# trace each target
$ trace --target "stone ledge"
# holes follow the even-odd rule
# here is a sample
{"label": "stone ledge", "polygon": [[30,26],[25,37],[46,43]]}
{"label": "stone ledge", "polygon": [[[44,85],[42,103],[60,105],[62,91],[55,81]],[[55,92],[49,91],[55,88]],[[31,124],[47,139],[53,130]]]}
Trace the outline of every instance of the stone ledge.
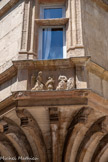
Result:
{"label": "stone ledge", "polygon": [[30,106],[41,105],[46,106],[50,105],[48,106],[55,105],[65,105],[74,104],[72,105],[76,104],[78,105],[81,104],[87,104],[87,98],[88,94],[90,91],[91,90],[83,89],[78,89],[80,90],[72,89],[74,90],[54,91],[22,91],[14,92],[12,93],[13,97],[13,100],[18,101],[20,107],[21,106],[25,106],[32,105]]}
{"label": "stone ledge", "polygon": [[88,89],[75,89],[71,90],[61,90],[45,91],[20,91],[12,92],[12,93],[14,100],[18,100],[33,99],[42,99],[42,98],[46,99],[55,98],[53,99],[57,98],[61,98],[76,97],[80,97],[84,98],[82,97],[87,97],[90,92],[90,90]]}
{"label": "stone ledge", "polygon": [[67,22],[68,24],[69,18],[57,18],[55,19],[35,19],[35,22],[40,26],[56,26],[65,25]]}
{"label": "stone ledge", "polygon": [[4,81],[5,82],[16,75],[17,74],[17,70],[16,69],[13,65],[7,69],[0,74],[0,83],[1,85]]}
{"label": "stone ledge", "polygon": [[[39,92],[40,91],[21,91],[13,92],[11,96],[7,98],[0,103],[0,113],[3,112],[3,108],[5,112],[6,111],[8,110],[9,105],[15,105],[20,107],[39,106],[51,106],[68,105],[88,105],[95,108],[99,109],[99,111],[103,111],[108,113],[108,99],[106,99],[101,96],[100,96],[91,90],[89,89],[73,89],[75,90],[67,91],[44,91],[44,94],[43,91]],[[61,100],[60,98],[61,96]]]}
{"label": "stone ledge", "polygon": [[104,68],[97,64],[92,61],[90,61],[89,63],[88,61],[87,67],[88,71],[89,71],[95,74],[100,77],[100,78],[105,80],[108,81],[108,70],[104,69]]}
{"label": "stone ledge", "polygon": [[102,96],[99,95],[95,92],[89,89],[73,89],[73,90],[55,91],[22,91],[12,92],[13,98],[14,101],[18,101],[21,107],[22,106],[29,106],[41,105],[45,106],[50,105],[56,106],[57,105],[70,105],[70,104],[74,105],[78,105],[92,103],[98,107],[99,106],[108,110],[108,99],[106,99]]}
{"label": "stone ledge", "polygon": [[[13,96],[11,95],[5,99],[4,100],[0,102],[0,112],[3,111],[3,109],[7,108],[6,109],[7,111],[9,106],[14,104],[15,106],[15,101],[13,100]],[[1,114],[2,113],[0,113],[0,114]]]}
{"label": "stone ledge", "polygon": [[78,64],[81,65],[86,64],[86,62],[91,58],[89,57],[70,57],[72,58],[62,59],[46,60],[15,60],[14,59],[13,64],[18,70],[19,66],[21,68],[34,68],[43,69],[47,69],[51,68],[54,69],[59,67],[61,68],[65,68],[74,67],[76,63],[78,66]]}
{"label": "stone ledge", "polygon": [[95,2],[99,5],[99,6],[103,8],[107,11],[108,11],[108,0],[91,0]]}
{"label": "stone ledge", "polygon": [[39,0],[39,3],[42,4],[47,4],[45,3],[50,4],[48,3],[52,4],[51,3],[57,4],[55,3],[60,4],[64,4],[66,0]]}
{"label": "stone ledge", "polygon": [[2,7],[0,10],[0,17],[4,15],[2,14],[4,14],[17,3],[19,0],[10,0],[3,6]]}

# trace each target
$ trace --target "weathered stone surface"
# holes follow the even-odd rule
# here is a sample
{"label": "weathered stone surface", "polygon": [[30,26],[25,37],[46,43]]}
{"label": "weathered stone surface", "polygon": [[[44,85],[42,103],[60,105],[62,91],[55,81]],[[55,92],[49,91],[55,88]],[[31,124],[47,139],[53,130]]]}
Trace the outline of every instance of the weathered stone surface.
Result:
{"label": "weathered stone surface", "polygon": [[82,1],[83,3],[82,7],[83,12],[82,16],[83,26],[83,36],[84,40],[85,52],[86,56],[91,56],[91,60],[92,60],[96,63],[108,70],[108,50],[108,28],[107,30],[108,22],[105,20],[108,19],[108,12],[107,12],[102,8],[97,5],[95,1],[88,0],[84,0]]}
{"label": "weathered stone surface", "polygon": [[21,39],[22,20],[23,12],[23,3],[21,1],[17,4],[11,9],[2,17],[1,16],[0,23],[0,32],[1,30],[0,35],[0,53],[2,56],[0,60],[0,66],[4,64],[9,61],[18,57],[18,50],[20,49]]}
{"label": "weathered stone surface", "polygon": [[[18,161],[31,162],[34,157],[36,162],[102,162],[106,162],[108,159],[108,81],[108,58],[107,54],[108,48],[108,5],[106,0],[37,0],[2,0],[0,3],[0,59],[0,157],[15,157],[15,159],[10,161]],[[39,32],[39,28],[45,26],[62,26],[62,25],[66,27],[66,59],[44,60],[38,60]],[[40,18],[40,5],[53,7],[66,5],[66,18],[44,20]],[[1,159],[8,162],[9,160]]]}

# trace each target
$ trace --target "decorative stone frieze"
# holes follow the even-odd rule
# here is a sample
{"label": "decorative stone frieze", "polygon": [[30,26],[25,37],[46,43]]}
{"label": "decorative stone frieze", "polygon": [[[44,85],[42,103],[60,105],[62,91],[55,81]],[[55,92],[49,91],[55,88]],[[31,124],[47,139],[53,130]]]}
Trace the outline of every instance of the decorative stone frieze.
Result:
{"label": "decorative stone frieze", "polygon": [[[49,77],[48,78],[47,82],[45,83],[43,83],[42,74],[41,70],[40,72],[38,72],[37,80],[36,77],[33,75],[31,78],[31,86],[36,78],[36,81],[35,86],[30,90],[34,91],[38,91],[49,90],[54,90],[54,82],[53,78]],[[59,83],[58,84],[55,90],[70,90],[74,88],[75,88],[74,77],[72,77],[68,79],[66,78],[68,77],[60,75],[58,78]]]}
{"label": "decorative stone frieze", "polygon": [[31,89],[34,90],[38,90],[36,91],[40,90],[44,90],[44,86],[42,82],[42,74],[41,70],[38,74],[36,84],[35,82],[35,86]]}

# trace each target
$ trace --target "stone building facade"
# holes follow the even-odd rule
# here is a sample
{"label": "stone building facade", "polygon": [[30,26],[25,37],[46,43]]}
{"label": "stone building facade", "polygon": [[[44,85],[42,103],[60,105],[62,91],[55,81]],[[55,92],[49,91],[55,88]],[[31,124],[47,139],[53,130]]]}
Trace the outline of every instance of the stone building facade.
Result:
{"label": "stone building facade", "polygon": [[[21,161],[28,162],[32,161],[41,162],[108,162],[108,76],[108,0],[1,0],[0,3],[0,84],[0,160],[8,162],[13,161]],[[55,31],[55,34],[62,33],[62,58],[59,58],[60,52],[57,53],[57,59],[47,59],[46,55],[43,56],[46,46],[48,51],[48,44],[46,40],[44,43],[42,35],[47,29],[52,29],[49,31]],[[53,15],[57,8],[62,10],[62,17],[49,17],[45,18],[42,14],[45,10],[54,9]],[[59,42],[59,36],[53,37]],[[54,49],[60,49],[57,45]],[[44,49],[42,44],[45,44]],[[52,39],[49,35],[48,38]],[[53,55],[53,49],[51,53]]]}

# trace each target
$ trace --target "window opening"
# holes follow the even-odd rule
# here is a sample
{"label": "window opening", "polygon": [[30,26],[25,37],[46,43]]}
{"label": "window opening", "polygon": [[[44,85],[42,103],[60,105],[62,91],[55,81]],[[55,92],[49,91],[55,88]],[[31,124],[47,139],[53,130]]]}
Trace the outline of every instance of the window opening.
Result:
{"label": "window opening", "polygon": [[[65,44],[65,27],[63,26],[48,26],[44,27],[40,27],[39,34],[39,44],[38,55],[38,59],[48,60],[49,59],[60,59],[65,58],[66,49]],[[40,13],[40,18],[45,19],[50,19],[63,18],[65,14],[64,15],[65,8],[60,6],[56,7],[57,6],[41,6]]]}

